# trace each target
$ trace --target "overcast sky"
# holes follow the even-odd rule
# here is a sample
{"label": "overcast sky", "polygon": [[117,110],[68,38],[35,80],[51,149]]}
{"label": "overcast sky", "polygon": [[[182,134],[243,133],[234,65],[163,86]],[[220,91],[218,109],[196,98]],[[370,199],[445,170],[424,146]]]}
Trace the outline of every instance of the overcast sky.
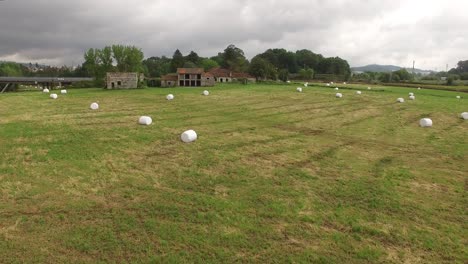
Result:
{"label": "overcast sky", "polygon": [[360,66],[373,63],[382,64],[391,64],[410,67],[415,59],[417,68],[445,70],[445,64],[454,67],[458,61],[468,59],[468,0],[236,0],[206,0],[202,1],[184,0],[77,0],[73,1],[59,0],[0,0],[0,60],[11,60],[21,62],[36,62],[57,65],[81,64],[84,51],[91,47],[98,48],[112,44],[130,44],[142,48],[145,57],[166,55],[171,56],[177,47],[185,55],[193,49],[201,56],[214,56],[231,43],[244,50],[248,58],[271,48],[284,48],[289,50],[308,49],[328,57],[337,56],[347,59],[351,66]]}

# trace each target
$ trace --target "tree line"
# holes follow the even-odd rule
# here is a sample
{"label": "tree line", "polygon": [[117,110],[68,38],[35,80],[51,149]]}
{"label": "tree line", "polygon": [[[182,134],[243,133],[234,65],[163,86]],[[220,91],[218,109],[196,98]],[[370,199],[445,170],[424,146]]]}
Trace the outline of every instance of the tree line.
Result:
{"label": "tree line", "polygon": [[[349,77],[351,72],[347,61],[338,57],[327,58],[306,49],[300,50],[294,52],[283,49],[269,49],[262,53],[255,56],[249,61],[246,57],[244,51],[234,45],[230,45],[213,57],[201,57],[194,50],[185,56],[177,49],[170,58],[165,56],[144,58],[143,52],[136,46],[112,45],[101,48],[91,48],[84,53],[84,63],[72,70],[66,67],[57,68],[45,72],[53,76],[60,74],[66,77],[94,77],[99,81],[104,79],[106,72],[120,71],[125,72],[140,72],[150,77],[157,77],[174,72],[180,67],[191,68],[198,67],[203,68],[207,71],[216,67],[220,67],[239,72],[247,72],[259,79],[281,80],[285,81],[291,78],[312,79],[315,74],[324,74],[339,75]],[[4,76],[21,75],[25,76],[45,74],[43,70],[39,72],[31,72],[26,69],[10,65],[0,68],[0,75]]]}

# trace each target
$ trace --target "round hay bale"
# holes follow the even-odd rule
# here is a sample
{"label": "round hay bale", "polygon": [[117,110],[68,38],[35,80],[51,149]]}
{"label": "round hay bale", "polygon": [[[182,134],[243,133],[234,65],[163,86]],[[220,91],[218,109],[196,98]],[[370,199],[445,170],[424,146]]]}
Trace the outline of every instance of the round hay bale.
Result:
{"label": "round hay bale", "polygon": [[335,97],[336,96],[337,98],[341,98],[344,96],[340,93],[336,93]]}
{"label": "round hay bale", "polygon": [[368,90],[371,90],[371,87],[367,87]]}
{"label": "round hay bale", "polygon": [[67,94],[67,90],[63,89],[61,90],[61,94]]}
{"label": "round hay bale", "polygon": [[397,102],[401,103],[404,103],[405,102],[404,98],[399,98],[398,97]]}
{"label": "round hay bale", "polygon": [[427,118],[422,118],[419,123],[421,127],[432,127],[433,122],[432,121],[431,119]]}
{"label": "round hay bale", "polygon": [[148,116],[141,116],[139,119],[139,124],[144,125],[150,125],[152,122],[152,118]]}
{"label": "round hay bale", "polygon": [[202,94],[206,96],[210,95],[209,94],[209,91],[208,90],[204,90]]}
{"label": "round hay bale", "polygon": [[416,89],[421,90],[421,88],[419,87]]}
{"label": "round hay bale", "polygon": [[330,85],[330,83],[328,83],[325,85],[329,87]]}
{"label": "round hay bale", "polygon": [[414,93],[410,92],[409,95],[410,96],[414,96]]}
{"label": "round hay bale", "polygon": [[292,82],[288,80],[287,82],[288,84]]}
{"label": "round hay bale", "polygon": [[361,95],[363,93],[361,91],[357,91],[356,93],[357,95]]}
{"label": "round hay bale", "polygon": [[168,94],[166,97],[167,100],[173,100],[174,99],[174,95],[172,94]]}
{"label": "round hay bale", "polygon": [[342,83],[345,85],[348,83],[344,82]]}
{"label": "round hay bale", "polygon": [[296,88],[297,92],[302,92],[302,88],[300,87],[298,87]]}
{"label": "round hay bale", "polygon": [[410,95],[412,96],[409,96],[410,101],[411,100],[415,100],[415,96],[414,95]]}
{"label": "round hay bale", "polygon": [[461,115],[461,119],[462,117],[464,120],[468,120],[468,112],[464,112],[462,113],[461,113],[460,117]]}
{"label": "round hay bale", "polygon": [[335,90],[339,90],[338,86],[337,88],[336,86]]}
{"label": "round hay bale", "polygon": [[186,143],[194,142],[197,138],[197,133],[193,130],[187,130],[181,134],[181,140]]}
{"label": "round hay bale", "polygon": [[99,107],[98,103],[95,102],[90,105],[90,109],[95,110],[99,109]]}
{"label": "round hay bale", "polygon": [[330,82],[332,86],[334,83],[334,82]]}
{"label": "round hay bale", "polygon": [[53,99],[57,99],[58,97],[58,95],[54,93],[52,93],[51,95],[50,93],[50,98]]}
{"label": "round hay bale", "polygon": [[457,99],[461,99],[461,96],[456,96]]}
{"label": "round hay bale", "polygon": [[305,82],[304,87],[308,87],[308,83],[306,83]]}
{"label": "round hay bale", "polygon": [[50,92],[49,89],[45,88],[46,89],[43,89],[44,94],[45,93],[49,93]]}

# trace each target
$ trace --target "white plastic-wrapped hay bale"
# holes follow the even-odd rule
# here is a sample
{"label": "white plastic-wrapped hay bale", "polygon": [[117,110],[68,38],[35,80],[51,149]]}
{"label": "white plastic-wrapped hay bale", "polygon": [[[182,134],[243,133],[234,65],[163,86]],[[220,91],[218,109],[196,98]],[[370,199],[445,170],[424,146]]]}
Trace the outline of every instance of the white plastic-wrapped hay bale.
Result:
{"label": "white plastic-wrapped hay bale", "polygon": [[67,90],[63,89],[61,90],[61,94],[67,94]]}
{"label": "white plastic-wrapped hay bale", "polygon": [[194,142],[197,138],[197,133],[193,130],[187,130],[181,134],[181,140],[186,143]]}
{"label": "white plastic-wrapped hay bale", "polygon": [[50,98],[53,99],[57,99],[58,97],[58,95],[54,93],[52,93],[51,95],[50,93]]}
{"label": "white plastic-wrapped hay bale", "polygon": [[49,93],[50,92],[49,89],[45,88],[46,89],[43,89],[44,94],[45,93]]}
{"label": "white plastic-wrapped hay bale", "polygon": [[397,102],[401,103],[404,103],[405,102],[404,98],[399,98],[398,97]]}
{"label": "white plastic-wrapped hay bale", "polygon": [[336,98],[341,98],[344,96],[340,93],[336,93],[335,97],[336,95]]}
{"label": "white plastic-wrapped hay bale", "polygon": [[415,96],[414,95],[410,95],[412,96],[409,96],[410,101],[411,100],[415,100]]}
{"label": "white plastic-wrapped hay bale", "polygon": [[414,96],[414,93],[410,92],[409,95],[410,96]]}
{"label": "white plastic-wrapped hay bale", "polygon": [[343,81],[343,85],[346,85],[348,83],[344,82]]}
{"label": "white plastic-wrapped hay bale", "polygon": [[456,96],[457,99],[461,99],[461,96]]}
{"label": "white plastic-wrapped hay bale", "polygon": [[421,90],[421,88],[419,87],[416,89]]}
{"label": "white plastic-wrapped hay bale", "polygon": [[334,82],[330,82],[332,86],[334,83]]}
{"label": "white plastic-wrapped hay bale", "polygon": [[206,96],[210,95],[209,94],[209,91],[208,90],[204,90],[202,94]]}
{"label": "white plastic-wrapped hay bale", "polygon": [[427,118],[423,118],[419,121],[421,122],[419,123],[421,127],[432,127],[433,123],[431,119]]}
{"label": "white plastic-wrapped hay bale", "polygon": [[336,86],[335,90],[339,90],[338,86],[337,88]]}
{"label": "white plastic-wrapped hay bale", "polygon": [[367,87],[368,90],[371,90],[371,87]]}
{"label": "white plastic-wrapped hay bale", "polygon": [[360,91],[356,91],[357,96],[358,95],[361,95],[363,93]]}
{"label": "white plastic-wrapped hay bale", "polygon": [[99,109],[99,107],[98,103],[94,102],[90,105],[90,109],[95,110]]}
{"label": "white plastic-wrapped hay bale", "polygon": [[296,88],[297,92],[302,92],[302,88],[300,87],[298,87]]}
{"label": "white plastic-wrapped hay bale", "polygon": [[141,116],[139,119],[139,124],[144,125],[150,125],[152,122],[152,118],[148,116]]}
{"label": "white plastic-wrapped hay bale", "polygon": [[173,100],[174,99],[174,95],[172,94],[168,94],[166,97],[167,100]]}
{"label": "white plastic-wrapped hay bale", "polygon": [[292,82],[288,80],[287,82],[288,84]]}
{"label": "white plastic-wrapped hay bale", "polygon": [[330,85],[330,83],[328,83],[325,85],[329,87]]}
{"label": "white plastic-wrapped hay bale", "polygon": [[308,87],[308,83],[306,82],[304,85],[304,87]]}
{"label": "white plastic-wrapped hay bale", "polygon": [[462,112],[464,113],[460,113],[462,114],[460,115],[462,119],[467,120],[468,120],[468,112]]}

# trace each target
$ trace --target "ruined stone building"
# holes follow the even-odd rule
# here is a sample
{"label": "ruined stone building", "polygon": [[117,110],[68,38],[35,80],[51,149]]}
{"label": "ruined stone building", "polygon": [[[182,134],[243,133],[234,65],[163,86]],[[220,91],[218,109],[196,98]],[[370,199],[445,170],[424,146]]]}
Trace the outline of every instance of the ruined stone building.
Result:
{"label": "ruined stone building", "polygon": [[216,82],[221,82],[219,83],[237,81],[242,80],[246,80],[250,82],[255,82],[256,78],[247,73],[242,72],[238,72],[232,71],[228,69],[224,69],[219,67],[217,67],[212,69],[208,72],[211,73],[214,77]]}
{"label": "ruined stone building", "polygon": [[135,72],[108,72],[106,75],[106,88],[109,89],[127,89],[138,88],[138,84],[142,79],[143,81],[144,76],[139,74]]}
{"label": "ruined stone building", "polygon": [[161,77],[161,87],[172,87],[176,86],[183,87],[199,87],[214,86],[215,82],[214,77],[212,74],[204,72],[203,68],[178,68],[177,73],[173,74],[168,74]]}

